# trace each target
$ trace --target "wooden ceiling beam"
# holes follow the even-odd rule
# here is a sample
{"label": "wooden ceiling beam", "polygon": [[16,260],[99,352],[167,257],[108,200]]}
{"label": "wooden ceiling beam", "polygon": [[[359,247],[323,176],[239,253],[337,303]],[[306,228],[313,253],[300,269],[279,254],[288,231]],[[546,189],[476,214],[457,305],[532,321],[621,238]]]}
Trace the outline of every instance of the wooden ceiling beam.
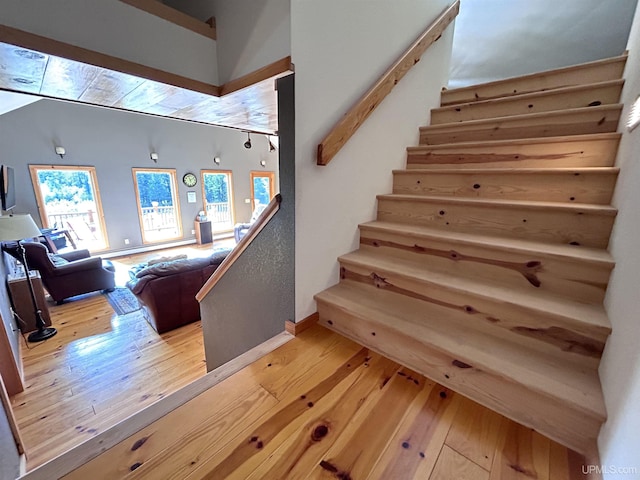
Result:
{"label": "wooden ceiling beam", "polygon": [[214,96],[220,96],[220,87],[172,73],[116,57],[62,42],[4,25],[0,25],[0,42],[16,45],[27,49],[75,61],[124,73],[162,83]]}
{"label": "wooden ceiling beam", "polygon": [[160,2],[156,0],[119,0],[122,2],[182,27],[209,38],[213,40],[217,40],[217,34],[214,16],[205,21],[201,21],[193,17]]}

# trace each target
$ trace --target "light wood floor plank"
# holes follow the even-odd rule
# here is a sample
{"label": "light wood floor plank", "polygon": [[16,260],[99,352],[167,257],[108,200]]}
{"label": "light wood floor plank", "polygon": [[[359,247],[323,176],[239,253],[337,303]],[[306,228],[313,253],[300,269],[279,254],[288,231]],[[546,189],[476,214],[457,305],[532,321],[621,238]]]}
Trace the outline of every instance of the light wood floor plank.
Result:
{"label": "light wood floor plank", "polygon": [[457,414],[446,439],[446,444],[454,450],[477,464],[486,470],[491,470],[499,434],[504,417],[468,399],[463,397]]}
{"label": "light wood floor plank", "polygon": [[421,391],[409,408],[397,431],[388,443],[387,448],[381,456],[368,478],[381,480],[390,478],[401,473],[404,478],[427,479],[432,472],[445,439],[458,410],[461,397],[449,390],[431,382],[432,386]]}
{"label": "light wood floor plank", "polygon": [[[317,325],[214,386],[198,392],[188,401],[179,404],[156,421],[135,428],[126,438],[111,443],[109,449],[93,458],[85,448],[76,455],[74,450],[64,456],[91,459],[64,476],[62,462],[53,461],[50,474],[44,465],[33,478],[83,479],[88,478],[131,479],[298,479],[311,478],[472,480],[585,480],[581,473],[583,458],[531,430],[498,415],[393,362]],[[81,392],[71,397],[82,398],[92,411],[78,419],[63,412],[58,422],[41,425],[49,437],[31,449],[33,457],[28,461],[38,464],[84,440],[97,441],[105,430],[148,404],[138,402],[143,394],[161,392],[163,387],[178,389],[199,367],[197,354],[182,356],[188,342],[175,333],[172,337],[183,363],[163,362],[161,354],[174,349],[156,341],[144,348],[157,353],[158,364],[150,363],[146,371],[155,373],[158,379],[147,379],[146,387],[134,390],[128,399],[118,385],[113,387],[115,402],[109,404],[108,395],[95,387],[84,393],[71,381],[71,388]],[[95,362],[86,370],[77,362],[75,370],[83,380],[96,368]],[[105,372],[98,383],[107,392],[111,387]],[[97,399],[98,416],[92,413],[94,406],[85,401],[93,396]],[[26,428],[28,436],[37,436],[36,423]],[[145,401],[156,402],[151,408],[163,405],[150,395]],[[74,410],[83,416],[81,404]],[[62,363],[55,371],[63,372]]]}
{"label": "light wood floor plank", "polygon": [[408,369],[404,368],[390,378],[386,387],[376,402],[369,402],[359,411],[333,446],[327,451],[319,465],[315,466],[306,478],[313,479],[342,477],[349,478],[366,478],[374,467],[377,460],[385,449],[389,439],[394,433],[410,405],[421,392],[426,389],[431,390],[432,383]]}
{"label": "light wood floor plank", "polygon": [[490,478],[492,480],[529,480],[533,478],[540,480],[549,480],[549,468],[550,440],[530,429],[509,420],[503,423],[499,436],[498,445]]}
{"label": "light wood floor plank", "polygon": [[444,445],[432,474],[428,480],[489,480],[489,472],[485,470],[478,465],[449,447]]}
{"label": "light wood floor plank", "polygon": [[369,366],[359,370],[360,375],[352,386],[326,410],[318,403],[311,412],[313,416],[305,425],[293,434],[286,437],[278,449],[256,468],[252,472],[244,467],[237,470],[233,476],[239,479],[256,480],[272,478],[303,479],[312,468],[320,463],[326,450],[336,442],[365,403],[375,403],[387,385],[387,380],[399,370],[399,364],[378,355],[372,355]]}

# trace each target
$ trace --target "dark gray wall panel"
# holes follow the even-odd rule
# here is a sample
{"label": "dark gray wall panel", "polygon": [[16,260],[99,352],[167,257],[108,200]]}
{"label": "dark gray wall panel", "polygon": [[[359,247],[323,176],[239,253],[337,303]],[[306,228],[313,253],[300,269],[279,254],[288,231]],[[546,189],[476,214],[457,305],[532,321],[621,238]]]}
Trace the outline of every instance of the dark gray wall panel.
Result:
{"label": "dark gray wall panel", "polygon": [[214,369],[284,330],[284,321],[294,320],[295,284],[295,213],[294,209],[295,189],[294,125],[294,75],[278,80],[280,140],[280,191],[282,198],[280,209],[201,303],[202,323],[208,371]]}

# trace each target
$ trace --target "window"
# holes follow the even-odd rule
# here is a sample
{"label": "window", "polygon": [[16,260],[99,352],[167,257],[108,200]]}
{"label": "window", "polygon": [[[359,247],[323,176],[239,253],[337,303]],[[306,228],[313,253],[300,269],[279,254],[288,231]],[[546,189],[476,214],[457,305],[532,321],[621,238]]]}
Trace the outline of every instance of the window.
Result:
{"label": "window", "polygon": [[77,248],[86,248],[92,251],[105,250],[108,246],[104,218],[98,187],[96,172],[94,167],[43,165],[29,165],[30,173],[38,205],[39,214],[44,228],[56,229],[62,233],[66,233],[75,241]]}
{"label": "window", "polygon": [[176,169],[147,169],[133,168],[133,174],[143,240],[144,243],[152,243],[181,238],[182,234],[181,218],[177,193]]}
{"label": "window", "polygon": [[208,220],[212,221],[212,228],[214,232],[219,232],[232,231],[234,224],[232,182],[232,172],[219,170],[201,170],[204,205]]}
{"label": "window", "polygon": [[253,171],[250,172],[251,186],[251,197],[253,210],[255,210],[258,203],[267,205],[275,195],[275,176],[274,172]]}

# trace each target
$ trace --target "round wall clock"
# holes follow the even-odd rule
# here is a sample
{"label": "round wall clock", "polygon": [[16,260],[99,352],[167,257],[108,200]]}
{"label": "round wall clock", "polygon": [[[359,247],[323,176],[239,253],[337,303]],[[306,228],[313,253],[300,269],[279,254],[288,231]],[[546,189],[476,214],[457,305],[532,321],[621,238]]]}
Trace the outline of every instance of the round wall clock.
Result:
{"label": "round wall clock", "polygon": [[194,187],[197,183],[197,177],[192,173],[186,173],[183,177],[182,182],[188,187]]}

